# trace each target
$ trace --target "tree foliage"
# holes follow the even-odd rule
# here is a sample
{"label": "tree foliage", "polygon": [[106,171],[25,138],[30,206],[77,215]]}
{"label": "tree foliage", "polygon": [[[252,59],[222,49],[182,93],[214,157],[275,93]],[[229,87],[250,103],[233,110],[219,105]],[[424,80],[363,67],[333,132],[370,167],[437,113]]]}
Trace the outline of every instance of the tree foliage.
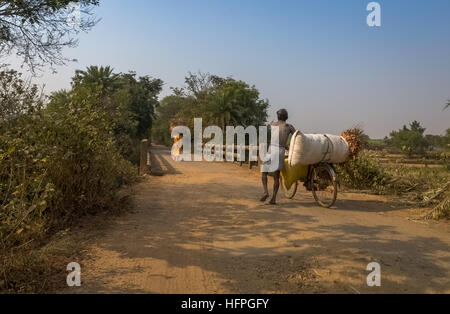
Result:
{"label": "tree foliage", "polygon": [[[92,7],[99,5],[99,0],[80,0],[76,1],[68,0],[0,0],[0,56],[3,57],[15,54],[20,57],[32,72],[45,65],[51,66],[64,64],[68,59],[63,56],[62,52],[65,47],[74,47],[78,44],[74,36],[80,32],[87,32],[98,22],[92,15]],[[74,23],[69,23],[68,19],[73,13],[74,8],[73,3],[80,8],[80,19]]]}
{"label": "tree foliage", "polygon": [[173,95],[169,96],[162,100],[161,105],[157,110],[157,119],[155,127],[153,131],[153,139],[158,142],[166,144],[170,144],[170,121],[182,121],[184,125],[192,128],[194,118],[202,118],[205,125],[215,125],[219,126],[223,129],[227,126],[237,126],[241,125],[245,127],[252,125],[257,126],[266,124],[267,118],[268,101],[260,99],[260,93],[256,88],[242,81],[238,81],[232,78],[224,78],[214,75],[200,73],[196,74],[189,73],[185,80],[186,84],[184,88],[173,89]]}
{"label": "tree foliage", "polygon": [[47,104],[38,87],[22,80],[20,74],[14,71],[0,72],[0,96],[1,100],[0,123],[0,243],[8,247],[20,244],[42,235],[50,228],[64,225],[73,218],[114,206],[115,193],[120,186],[132,180],[136,171],[131,162],[141,135],[148,134],[152,124],[153,111],[158,102],[157,98],[162,86],[162,80],[147,77],[136,77],[135,73],[116,73],[109,67],[91,67],[85,71],[76,73],[70,91],[62,90],[52,94]]}
{"label": "tree foliage", "polygon": [[409,155],[418,154],[423,154],[429,146],[429,144],[424,135],[426,129],[422,127],[420,123],[414,120],[409,127],[405,126],[401,130],[391,132],[389,141],[391,145],[404,151]]}
{"label": "tree foliage", "polygon": [[442,146],[448,150],[450,150],[450,127],[448,130],[447,128],[445,135],[443,137],[442,142]]}
{"label": "tree foliage", "polygon": [[60,91],[53,94],[46,111],[50,114],[65,115],[70,105],[77,107],[84,105],[84,100],[91,95],[97,96],[94,103],[95,109],[102,113],[108,121],[114,133],[117,144],[124,156],[133,161],[136,157],[136,140],[149,137],[153,122],[155,107],[159,105],[158,96],[162,89],[163,82],[159,79],[154,79],[148,76],[137,77],[135,72],[123,73],[115,73],[111,67],[92,66],[83,71],[77,70],[72,82],[72,89],[68,91]]}
{"label": "tree foliage", "polygon": [[25,113],[34,110],[43,106],[44,102],[44,97],[39,88],[28,81],[24,81],[19,73],[13,70],[0,71],[0,122],[16,118]]}

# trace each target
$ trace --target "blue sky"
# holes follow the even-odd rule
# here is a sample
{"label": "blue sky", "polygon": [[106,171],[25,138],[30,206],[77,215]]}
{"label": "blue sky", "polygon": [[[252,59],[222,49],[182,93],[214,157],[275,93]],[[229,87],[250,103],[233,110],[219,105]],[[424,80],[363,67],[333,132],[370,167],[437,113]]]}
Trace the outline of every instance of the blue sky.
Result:
{"label": "blue sky", "polygon": [[166,83],[164,95],[170,93],[170,86],[181,86],[188,71],[202,71],[243,80],[257,87],[263,98],[268,98],[272,106],[270,119],[274,119],[273,112],[280,108],[288,109],[295,127],[305,132],[336,133],[359,123],[371,137],[380,138],[414,120],[420,120],[428,129],[427,133],[440,134],[450,127],[450,110],[442,111],[443,105],[450,96],[450,0],[392,0],[378,1],[382,8],[382,27],[370,29],[366,23],[368,1],[354,0],[339,1],[243,0],[104,0],[94,13],[103,20],[90,33],[81,35],[79,47],[65,51],[67,56],[78,59],[78,63],[58,68],[58,74],[46,73],[36,81],[46,83],[48,91],[69,87],[69,83],[75,69],[93,65],[111,65],[118,71],[136,70],[139,75],[149,75],[163,79]]}

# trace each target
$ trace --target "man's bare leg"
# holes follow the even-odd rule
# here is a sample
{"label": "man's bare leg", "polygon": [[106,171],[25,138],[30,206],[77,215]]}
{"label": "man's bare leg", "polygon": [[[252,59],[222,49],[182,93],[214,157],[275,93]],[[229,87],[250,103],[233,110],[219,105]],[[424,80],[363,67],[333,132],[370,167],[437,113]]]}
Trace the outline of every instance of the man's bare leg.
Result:
{"label": "man's bare leg", "polygon": [[260,201],[263,202],[264,202],[269,198],[268,185],[268,173],[264,172],[262,174],[262,181],[264,192],[264,194]]}
{"label": "man's bare leg", "polygon": [[274,192],[271,202],[270,200],[270,204],[275,205],[276,203],[277,195],[279,190],[280,184],[280,171],[276,171],[274,174]]}

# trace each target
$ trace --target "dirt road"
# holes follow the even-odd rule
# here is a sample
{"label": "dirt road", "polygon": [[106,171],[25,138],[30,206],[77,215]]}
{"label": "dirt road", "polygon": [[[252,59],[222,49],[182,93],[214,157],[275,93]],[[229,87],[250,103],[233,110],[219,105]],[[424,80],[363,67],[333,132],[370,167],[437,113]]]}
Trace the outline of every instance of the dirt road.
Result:
{"label": "dirt road", "polygon": [[[407,219],[410,213],[395,206],[379,197],[343,194],[334,209],[324,209],[316,206],[309,192],[301,191],[293,201],[280,197],[279,206],[269,206],[258,202],[261,193],[259,173],[227,163],[173,163],[167,149],[155,148],[155,161],[162,166],[164,176],[147,178],[135,188],[133,199],[135,210],[119,218],[107,227],[103,234],[94,239],[89,247],[89,257],[82,261],[82,287],[67,292],[94,293],[380,293],[417,293],[450,292],[450,228],[448,223],[416,222]],[[366,281],[369,272],[366,268],[371,261],[381,264],[382,287],[369,288]]]}

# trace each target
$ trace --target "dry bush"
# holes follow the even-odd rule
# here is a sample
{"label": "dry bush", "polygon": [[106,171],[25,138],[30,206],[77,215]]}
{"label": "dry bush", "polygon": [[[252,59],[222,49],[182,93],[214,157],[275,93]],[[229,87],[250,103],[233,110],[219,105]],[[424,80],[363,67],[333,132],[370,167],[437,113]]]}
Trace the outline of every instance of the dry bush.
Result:
{"label": "dry bush", "polygon": [[439,219],[450,218],[450,181],[446,185],[441,188],[425,193],[423,197],[424,199],[422,204],[427,207],[434,206],[431,212],[425,216],[426,219]]}
{"label": "dry bush", "polygon": [[115,193],[122,185],[132,181],[136,172],[135,167],[121,156],[117,150],[114,141],[109,134],[107,126],[102,124],[102,117],[94,111],[86,109],[67,116],[64,121],[55,122],[44,116],[22,119],[13,125],[8,125],[8,131],[0,134],[0,176],[1,180],[0,191],[0,243],[7,247],[19,245],[52,228],[63,225],[76,217],[106,209],[115,203]]}
{"label": "dry bush", "polygon": [[393,166],[384,166],[379,162],[376,154],[368,151],[362,151],[352,160],[344,164],[336,166],[339,182],[343,185],[352,189],[365,190],[369,190],[381,194],[387,194],[407,197],[408,201],[426,207],[431,207],[434,209],[425,217],[428,219],[441,219],[450,217],[450,189],[449,172],[447,168],[431,167],[410,167],[401,165]]}
{"label": "dry bush", "polygon": [[[109,119],[104,113],[98,110],[98,99],[95,94],[80,94],[78,100],[67,105],[67,111],[62,114],[51,114],[40,108],[37,88],[28,88],[26,84],[16,77],[16,87],[19,91],[1,89],[5,84],[0,83],[1,98],[6,99],[13,98],[7,107],[1,107],[0,114],[0,290],[20,292],[26,291],[40,292],[39,284],[44,288],[46,284],[41,280],[57,269],[53,265],[58,259],[58,254],[42,253],[39,248],[48,236],[73,223],[79,217],[113,208],[118,201],[116,193],[121,186],[134,180],[137,173],[136,167],[126,160],[119,150]],[[0,79],[10,80],[14,73],[8,75],[0,75]],[[14,110],[14,104],[19,107]]]}
{"label": "dry bush", "polygon": [[357,156],[346,163],[340,165],[336,165],[336,169],[338,176],[339,183],[350,188],[364,190],[371,190],[381,194],[386,191],[387,185],[391,178],[386,172],[379,162],[375,154],[368,151],[361,151]]}
{"label": "dry bush", "polygon": [[16,251],[0,252],[0,269],[2,272],[0,275],[0,293],[45,293],[52,289],[55,285],[56,278],[59,274],[62,279],[65,271],[64,262],[59,262],[63,259],[60,254],[45,254],[35,249],[21,249]]}

